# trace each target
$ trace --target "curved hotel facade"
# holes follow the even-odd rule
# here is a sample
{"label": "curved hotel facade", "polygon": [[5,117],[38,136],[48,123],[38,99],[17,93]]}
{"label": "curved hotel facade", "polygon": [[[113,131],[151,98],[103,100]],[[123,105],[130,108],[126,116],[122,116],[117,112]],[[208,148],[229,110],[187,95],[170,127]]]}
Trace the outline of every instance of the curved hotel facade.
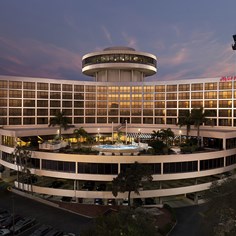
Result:
{"label": "curved hotel facade", "polygon": [[[152,54],[136,51],[132,48],[122,47],[112,47],[99,52],[87,54],[82,59],[83,73],[94,78],[94,82],[7,76],[0,76],[0,165],[5,167],[2,177],[19,170],[19,163],[11,157],[18,143],[28,142],[36,137],[51,137],[57,133],[57,128],[48,128],[49,119],[61,110],[65,113],[73,127],[67,130],[63,131],[63,135],[70,136],[76,128],[82,127],[89,133],[95,136],[102,135],[109,137],[118,131],[123,131],[129,141],[134,137],[149,137],[153,130],[165,128],[170,128],[175,132],[176,136],[185,135],[185,127],[180,129],[177,125],[179,116],[184,116],[186,112],[194,108],[204,107],[205,110],[209,110],[211,115],[206,123],[201,128],[202,141],[209,152],[189,154],[155,155],[93,155],[84,155],[52,152],[39,149],[31,151],[31,165],[30,172],[38,177],[38,181],[30,186],[15,180],[15,186],[20,189],[30,190],[37,194],[57,196],[67,196],[85,200],[99,198],[105,200],[114,198],[110,190],[111,181],[123,169],[128,165],[137,161],[150,167],[153,171],[153,182],[147,186],[143,186],[140,190],[140,195],[132,194],[132,198],[152,198],[158,203],[166,200],[170,197],[202,192],[210,187],[212,182],[223,178],[235,170],[236,164],[236,83],[233,77],[210,78],[172,81],[146,81],[146,77],[153,75],[157,72],[157,58]],[[104,183],[107,187],[101,191],[86,191],[81,187],[89,181],[93,181],[97,187]],[[57,188],[48,184],[59,179],[65,184]],[[127,197],[127,193],[119,193],[116,199],[120,201]],[[193,126],[189,135],[197,137],[197,132]]]}

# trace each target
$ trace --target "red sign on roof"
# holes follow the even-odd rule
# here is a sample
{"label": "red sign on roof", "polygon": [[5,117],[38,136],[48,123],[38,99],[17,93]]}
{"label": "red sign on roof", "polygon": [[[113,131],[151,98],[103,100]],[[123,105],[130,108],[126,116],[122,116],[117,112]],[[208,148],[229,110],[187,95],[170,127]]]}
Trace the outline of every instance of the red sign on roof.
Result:
{"label": "red sign on roof", "polygon": [[236,76],[223,76],[222,78],[221,76],[220,82],[225,82],[232,81],[236,80]]}

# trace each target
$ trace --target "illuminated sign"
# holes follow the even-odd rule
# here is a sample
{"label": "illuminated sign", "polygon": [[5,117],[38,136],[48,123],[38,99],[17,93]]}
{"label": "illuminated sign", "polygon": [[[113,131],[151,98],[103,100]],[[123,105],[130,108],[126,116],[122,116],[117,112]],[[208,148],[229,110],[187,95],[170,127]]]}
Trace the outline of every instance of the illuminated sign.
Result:
{"label": "illuminated sign", "polygon": [[223,76],[222,78],[221,76],[220,82],[236,81],[234,80],[236,80],[236,76]]}

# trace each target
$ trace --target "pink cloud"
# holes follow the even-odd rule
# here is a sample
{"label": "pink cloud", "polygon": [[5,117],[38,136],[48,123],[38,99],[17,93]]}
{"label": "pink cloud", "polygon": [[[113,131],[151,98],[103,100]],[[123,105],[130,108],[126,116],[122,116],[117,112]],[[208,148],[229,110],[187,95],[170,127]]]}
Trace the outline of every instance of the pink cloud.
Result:
{"label": "pink cloud", "polygon": [[183,64],[189,61],[189,53],[188,48],[182,48],[176,52],[173,52],[174,54],[166,56],[168,57],[160,58],[161,63],[168,64],[170,66],[175,66]]}
{"label": "pink cloud", "polygon": [[43,43],[36,40],[28,39],[18,39],[16,41],[6,38],[1,37],[0,40],[1,44],[0,49],[3,48],[0,57],[1,61],[5,61],[4,70],[9,72],[10,74],[12,73],[22,75],[37,76],[57,78],[64,78],[62,71],[70,71],[80,74],[82,65],[81,61],[81,57],[79,53],[73,52],[65,48],[59,47],[55,45],[48,43]]}

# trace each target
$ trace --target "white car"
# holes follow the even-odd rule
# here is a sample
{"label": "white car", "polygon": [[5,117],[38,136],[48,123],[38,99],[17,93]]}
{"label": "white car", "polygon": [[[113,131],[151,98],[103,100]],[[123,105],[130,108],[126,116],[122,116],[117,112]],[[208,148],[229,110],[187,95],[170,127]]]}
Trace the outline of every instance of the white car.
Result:
{"label": "white car", "polygon": [[0,229],[0,236],[6,236],[11,234],[11,231],[7,229]]}
{"label": "white car", "polygon": [[122,205],[124,206],[128,206],[128,202],[129,203],[127,198],[125,199],[123,199]]}

